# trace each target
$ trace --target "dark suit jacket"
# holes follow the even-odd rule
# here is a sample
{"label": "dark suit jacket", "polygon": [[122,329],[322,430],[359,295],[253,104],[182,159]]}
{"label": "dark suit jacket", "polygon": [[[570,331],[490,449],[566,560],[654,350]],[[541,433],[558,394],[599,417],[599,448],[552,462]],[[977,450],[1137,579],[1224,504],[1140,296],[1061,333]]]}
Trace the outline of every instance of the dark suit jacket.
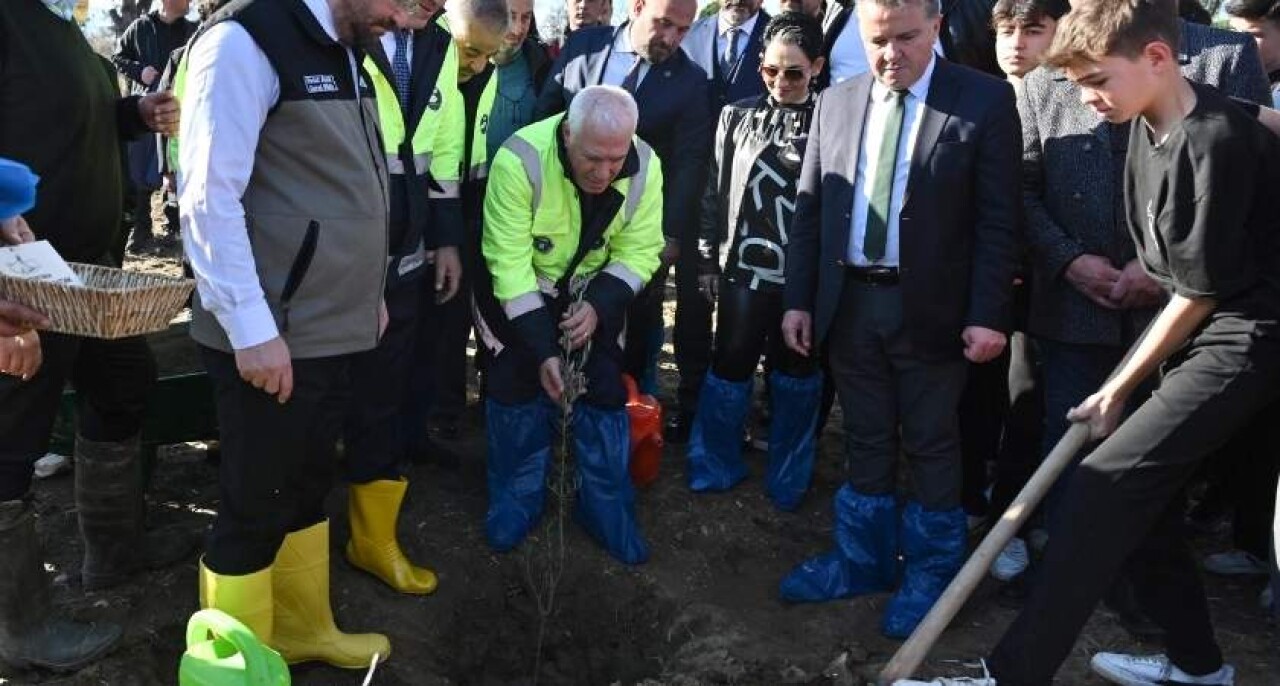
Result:
{"label": "dark suit jacket", "polygon": [[765,94],[765,88],[759,72],[764,29],[771,18],[769,14],[760,9],[751,33],[741,51],[737,67],[730,73],[725,73],[718,53],[724,49],[723,44],[717,45],[718,14],[702,18],[694,24],[682,42],[681,48],[710,76],[712,108],[712,115],[717,118],[724,105]]}
{"label": "dark suit jacket", "polygon": [[[962,329],[970,324],[1006,332],[1011,328],[1011,287],[1015,264],[1015,230],[1019,213],[1019,123],[1012,88],[1005,82],[938,58],[925,104],[900,217],[899,244],[903,313],[906,330],[916,354],[931,359],[954,358],[963,352]],[[845,259],[851,229],[857,165],[873,80],[869,72],[827,89],[819,98],[803,164],[787,259],[785,307],[813,313],[814,340],[823,343],[837,312],[846,273]]]}
{"label": "dark suit jacket", "polygon": [[[707,75],[681,50],[677,50],[667,61],[651,67],[634,95],[640,112],[637,135],[654,149],[662,164],[664,193],[663,229],[665,237],[682,239],[682,250],[696,250],[698,200],[705,183],[706,164],[710,154],[712,132]],[[601,84],[616,33],[627,29],[629,23],[618,27],[592,27],[573,32],[555,62],[538,100],[534,118],[541,119],[566,110],[574,95],[589,86]]]}
{"label": "dark suit jacket", "polygon": [[[1122,311],[1107,309],[1094,304],[1064,279],[1063,272],[1075,258],[1085,253],[1106,257],[1119,269],[1137,255],[1122,212],[1122,166],[1128,142],[1127,130],[1113,139],[1111,127],[1080,102],[1080,89],[1056,70],[1038,69],[1027,75],[1018,101],[1023,123],[1023,173],[1026,238],[1030,248],[1032,281],[1029,331],[1036,336],[1071,344],[1122,346],[1143,330],[1154,310]],[[1269,91],[1255,42],[1247,35],[1184,22],[1180,53],[1183,75],[1193,81],[1218,87],[1227,95],[1268,105]]]}

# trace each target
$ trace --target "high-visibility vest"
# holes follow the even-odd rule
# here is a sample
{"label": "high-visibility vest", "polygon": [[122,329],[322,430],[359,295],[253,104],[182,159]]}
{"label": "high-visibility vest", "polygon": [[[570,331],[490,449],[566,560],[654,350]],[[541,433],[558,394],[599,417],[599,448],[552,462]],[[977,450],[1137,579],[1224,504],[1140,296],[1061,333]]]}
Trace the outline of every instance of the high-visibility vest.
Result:
{"label": "high-visibility vest", "polygon": [[[180,106],[185,89],[185,84],[187,72],[187,54],[184,50],[175,70],[172,88],[172,92]],[[166,148],[163,152],[167,157],[168,168],[176,173],[179,168],[179,140],[176,134],[165,139],[167,143]]]}
{"label": "high-visibility vest", "polygon": [[[510,320],[544,305],[540,295],[562,278],[577,250],[582,227],[579,191],[565,170],[557,146],[562,114],[534,123],[516,132],[495,155],[486,192],[482,251],[493,281],[493,291]],[[658,268],[664,243],[662,228],[662,175],[660,162],[649,146],[637,137],[632,142],[639,163],[634,173],[615,179],[611,186],[623,195],[622,204],[596,245],[592,246],[573,274],[577,281],[606,272],[626,282],[636,293]]]}
{"label": "high-visibility vest", "polygon": [[481,95],[477,106],[472,138],[471,152],[467,176],[467,180],[476,181],[486,179],[488,175],[489,167],[487,137],[489,122],[497,92],[498,72],[494,68]]}
{"label": "high-visibility vest", "polygon": [[[407,131],[408,127],[393,84],[371,58],[365,57],[364,67],[371,80],[377,103],[388,170],[389,174],[427,174],[443,190],[433,192],[432,197],[458,198],[459,194],[464,146],[462,133],[465,129],[465,109],[457,84],[458,60],[456,48],[450,38],[446,53],[426,108],[411,135]],[[447,34],[450,27],[442,14],[434,23]],[[402,156],[401,147],[408,141],[410,153]],[[415,81],[413,88],[425,86]]]}

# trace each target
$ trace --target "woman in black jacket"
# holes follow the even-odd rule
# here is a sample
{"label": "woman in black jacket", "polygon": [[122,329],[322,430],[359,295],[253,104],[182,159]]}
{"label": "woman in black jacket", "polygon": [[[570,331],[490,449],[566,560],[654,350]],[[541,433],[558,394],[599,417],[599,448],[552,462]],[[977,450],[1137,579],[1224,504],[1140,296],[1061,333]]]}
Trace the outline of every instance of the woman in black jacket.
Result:
{"label": "woman in black jacket", "polygon": [[799,356],[783,344],[780,333],[787,236],[794,209],[797,182],[814,104],[810,83],[823,69],[821,28],[816,19],[799,13],[785,13],[772,19],[765,30],[760,71],[768,93],[727,106],[721,112],[714,154],[701,212],[701,289],[707,298],[718,301],[718,320],[712,368],[705,380],[688,450],[690,488],[695,491],[721,491],[731,488],[748,474],[741,456],[744,423],[749,406],[752,377],[761,355],[768,352],[772,369],[770,383],[772,408],[766,490],[778,509],[795,510],[809,485],[815,451],[815,428],[822,382],[813,360]]}

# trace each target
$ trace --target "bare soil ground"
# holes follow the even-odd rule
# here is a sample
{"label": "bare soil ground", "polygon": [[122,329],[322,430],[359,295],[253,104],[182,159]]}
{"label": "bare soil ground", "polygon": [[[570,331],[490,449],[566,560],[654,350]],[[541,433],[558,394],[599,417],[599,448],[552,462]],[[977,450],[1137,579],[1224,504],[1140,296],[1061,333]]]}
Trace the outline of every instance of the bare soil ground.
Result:
{"label": "bare soil ground", "polygon": [[[865,684],[900,644],[877,633],[885,595],[817,605],[789,606],[777,599],[777,582],[793,564],[828,547],[831,537],[830,499],[840,482],[841,437],[836,416],[823,435],[814,487],[799,512],[777,513],[761,492],[762,453],[749,453],[753,476],[730,494],[695,496],[684,486],[684,449],[667,447],[659,482],[639,495],[639,514],[653,552],[649,564],[624,568],[595,547],[576,526],[569,525],[564,577],[549,622],[540,662],[535,660],[539,615],[526,568],[527,555],[548,543],[532,539],[513,554],[494,555],[484,543],[485,449],[480,417],[472,414],[459,440],[447,446],[461,458],[456,470],[433,464],[416,465],[400,525],[401,541],[410,556],[438,570],[440,590],[426,598],[403,597],[345,563],[340,552],[347,533],[344,489],[335,489],[328,506],[333,517],[332,602],[341,626],[348,630],[377,630],[390,635],[394,653],[371,682],[382,685],[547,685]],[[197,608],[195,558],[104,593],[85,594],[62,579],[78,562],[80,551],[69,476],[58,476],[37,485],[41,529],[59,608],[77,619],[107,619],[126,625],[125,640],[115,653],[75,675],[0,671],[0,683],[72,686],[174,684],[187,618]],[[1263,582],[1209,578],[1208,583],[1219,638],[1242,686],[1280,685],[1280,657],[1276,631],[1255,603]],[[216,469],[199,443],[162,449],[151,490],[152,523],[206,527],[216,509]],[[977,658],[990,648],[1016,613],[1017,601],[990,581],[978,593],[935,649],[930,671],[948,670],[944,660]],[[1103,611],[1096,612],[1058,678],[1058,685],[1101,685],[1088,671],[1088,657],[1097,649],[1158,652],[1159,646],[1137,644]],[[361,684],[364,674],[313,665],[294,668],[295,685]],[[159,356],[167,373],[189,369],[194,360],[186,341],[172,335],[159,339]],[[661,361],[664,393],[671,393],[675,374],[669,353]],[[1199,541],[1203,550],[1220,549],[1225,541]],[[172,273],[172,261],[152,260]]]}

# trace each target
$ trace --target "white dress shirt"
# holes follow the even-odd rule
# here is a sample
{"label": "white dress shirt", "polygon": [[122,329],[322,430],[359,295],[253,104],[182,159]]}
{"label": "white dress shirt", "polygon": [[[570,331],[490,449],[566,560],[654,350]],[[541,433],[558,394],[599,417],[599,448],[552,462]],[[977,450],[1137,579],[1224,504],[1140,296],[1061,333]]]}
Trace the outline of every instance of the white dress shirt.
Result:
{"label": "white dress shirt", "polygon": [[[633,50],[629,35],[632,24],[628,23],[618,29],[609,57],[602,75],[601,85],[620,86],[631,68],[638,54]],[[637,90],[652,66],[646,62],[641,66],[636,83]]]}
{"label": "white dress shirt", "polygon": [[873,83],[857,166],[850,238],[848,244],[847,263],[858,266],[899,266],[899,219],[926,100],[937,59],[935,55],[919,80],[909,88],[904,103],[904,119],[899,141],[887,226],[885,253],[883,259],[872,262],[863,253],[866,231],[866,220],[873,190],[871,186],[877,174],[878,160],[887,118],[891,110],[891,90],[876,79]]}
{"label": "white dress shirt", "polygon": [[[240,24],[230,21],[217,24],[196,42],[187,57],[187,73],[180,129],[178,188],[185,253],[195,274],[201,305],[212,314],[227,333],[232,347],[238,350],[264,343],[280,335],[263,293],[247,232],[242,197],[251,178],[260,131],[280,95],[279,79],[266,56]],[[338,39],[336,25],[327,0],[303,0],[330,37]],[[349,52],[353,75],[357,74],[354,56]]]}
{"label": "white dress shirt", "polygon": [[829,66],[832,85],[836,84],[865,72],[870,68],[861,36],[856,13],[850,10],[851,14],[832,47]]}
{"label": "white dress shirt", "polygon": [[[832,86],[869,70],[870,66],[861,34],[856,11],[850,10],[850,15],[832,47],[829,66]],[[938,55],[946,57],[940,39],[935,39],[934,52]]]}
{"label": "white dress shirt", "polygon": [[[745,51],[759,16],[759,12],[757,12],[736,28],[740,31],[732,63],[736,64]],[[723,56],[729,42],[728,32],[732,28],[722,15],[718,15],[717,35],[713,43],[714,56],[717,61],[722,61]]]}

